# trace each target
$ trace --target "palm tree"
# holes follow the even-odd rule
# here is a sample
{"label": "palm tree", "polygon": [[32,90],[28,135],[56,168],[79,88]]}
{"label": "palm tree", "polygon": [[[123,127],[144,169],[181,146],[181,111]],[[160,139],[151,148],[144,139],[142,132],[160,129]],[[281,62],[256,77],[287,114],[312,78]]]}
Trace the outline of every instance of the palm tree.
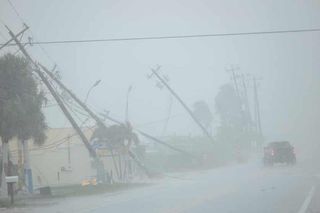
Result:
{"label": "palm tree", "polygon": [[[130,150],[133,144],[138,147],[140,143],[137,133],[136,135],[132,130],[131,124],[128,121],[126,124],[112,125],[106,128],[102,127],[97,127],[94,132],[90,140],[95,141],[102,144],[104,143],[110,150],[113,161],[116,174],[119,179],[123,179],[125,175],[122,175],[127,173],[128,166],[129,166],[127,161],[124,162],[123,169],[121,163],[123,160],[121,156],[123,155],[130,156],[131,152]],[[114,151],[118,152],[118,165],[114,157]]]}
{"label": "palm tree", "polygon": [[46,127],[44,116],[41,109],[44,99],[44,95],[39,89],[38,85],[32,73],[32,68],[30,64],[26,59],[10,54],[6,54],[0,58],[0,135],[2,142],[2,176],[2,188],[6,187],[3,183],[5,175],[11,175],[11,172],[8,145],[10,140],[14,137],[18,137],[21,141],[26,141],[32,137],[36,143],[41,144],[45,139],[44,131]]}

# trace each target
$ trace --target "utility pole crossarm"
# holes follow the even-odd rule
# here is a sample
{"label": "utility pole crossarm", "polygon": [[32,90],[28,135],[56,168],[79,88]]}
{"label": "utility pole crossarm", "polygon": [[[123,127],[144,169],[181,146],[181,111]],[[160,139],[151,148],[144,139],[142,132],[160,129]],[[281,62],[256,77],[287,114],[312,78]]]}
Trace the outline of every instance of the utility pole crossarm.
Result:
{"label": "utility pole crossarm", "polygon": [[[26,25],[25,24],[25,28],[16,35],[14,36],[17,37],[21,35],[27,30],[30,28]],[[14,38],[11,38],[10,40],[3,44],[0,48],[0,50],[5,47],[11,42],[14,41]],[[6,26],[6,27],[9,31],[10,32],[9,28]]]}

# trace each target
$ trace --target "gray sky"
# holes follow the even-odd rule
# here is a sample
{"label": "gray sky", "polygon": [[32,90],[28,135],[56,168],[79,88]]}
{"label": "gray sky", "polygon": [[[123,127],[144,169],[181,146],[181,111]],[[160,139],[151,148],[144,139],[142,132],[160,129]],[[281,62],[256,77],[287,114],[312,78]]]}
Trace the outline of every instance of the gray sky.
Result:
{"label": "gray sky", "polygon": [[[162,66],[162,72],[168,75],[172,86],[190,106],[196,101],[203,99],[213,107],[213,100],[220,86],[228,82],[230,78],[224,69],[232,64],[239,65],[241,72],[254,74],[264,79],[260,82],[260,94],[263,128],[267,139],[290,139],[296,142],[319,139],[320,115],[320,32],[289,34],[207,38],[176,40],[138,41],[89,44],[45,45],[45,49],[61,69],[63,80],[79,97],[84,98],[88,89],[96,80],[101,79],[101,84],[91,92],[89,104],[97,111],[105,109],[110,110],[112,116],[124,120],[126,90],[130,84],[134,85],[130,97],[130,118],[134,124],[155,135],[161,134],[164,124],[142,125],[150,122],[164,119],[168,113],[169,95],[167,91],[158,89],[155,85],[155,80],[147,80],[146,75],[158,64]],[[101,0],[97,1],[78,0],[78,1],[11,0],[38,40],[43,41],[52,40],[85,39],[173,35],[220,33],[315,28],[320,28],[320,0],[275,0],[259,1],[255,0],[193,1],[174,1],[170,0],[152,1],[148,0],[140,1]],[[200,132],[178,103],[174,102],[172,115],[177,115],[169,122],[168,133],[195,134]],[[10,26],[15,32],[22,28],[21,23],[6,0],[0,0],[0,20]],[[50,109],[47,114],[50,126],[62,126],[67,124],[62,115]],[[49,67],[53,67],[53,62],[47,58],[36,45],[28,48],[34,57]],[[5,30],[1,25],[0,32],[8,38]],[[0,36],[0,42],[5,40]]]}

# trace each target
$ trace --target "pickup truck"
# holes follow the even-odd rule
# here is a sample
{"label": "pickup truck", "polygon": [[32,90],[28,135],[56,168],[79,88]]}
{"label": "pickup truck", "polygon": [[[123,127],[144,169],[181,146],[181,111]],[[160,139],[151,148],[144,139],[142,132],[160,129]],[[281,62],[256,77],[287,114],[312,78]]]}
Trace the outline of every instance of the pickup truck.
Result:
{"label": "pickup truck", "polygon": [[288,141],[281,141],[277,142],[273,142],[269,143],[265,148],[264,146],[264,154],[263,161],[265,166],[273,166],[275,162],[276,163],[285,163],[289,165],[294,165],[296,162],[296,157],[295,153],[294,148]]}

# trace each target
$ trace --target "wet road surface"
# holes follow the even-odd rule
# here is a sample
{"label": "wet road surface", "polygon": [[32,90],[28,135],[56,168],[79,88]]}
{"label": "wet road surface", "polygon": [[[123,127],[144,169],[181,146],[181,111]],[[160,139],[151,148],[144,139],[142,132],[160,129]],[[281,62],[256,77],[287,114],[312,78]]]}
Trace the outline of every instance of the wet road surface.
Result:
{"label": "wet road surface", "polygon": [[167,178],[149,186],[116,193],[81,197],[68,198],[60,201],[55,205],[30,209],[33,212],[91,212],[95,213],[112,212],[137,212],[142,213],[161,212],[192,212],[247,213],[292,213],[319,212],[319,205],[316,201],[320,199],[320,194],[318,185],[320,178],[316,170],[306,169],[301,165],[293,166],[277,165],[271,168],[265,168],[258,162],[241,165],[236,165],[205,171],[190,173],[172,174]]}

